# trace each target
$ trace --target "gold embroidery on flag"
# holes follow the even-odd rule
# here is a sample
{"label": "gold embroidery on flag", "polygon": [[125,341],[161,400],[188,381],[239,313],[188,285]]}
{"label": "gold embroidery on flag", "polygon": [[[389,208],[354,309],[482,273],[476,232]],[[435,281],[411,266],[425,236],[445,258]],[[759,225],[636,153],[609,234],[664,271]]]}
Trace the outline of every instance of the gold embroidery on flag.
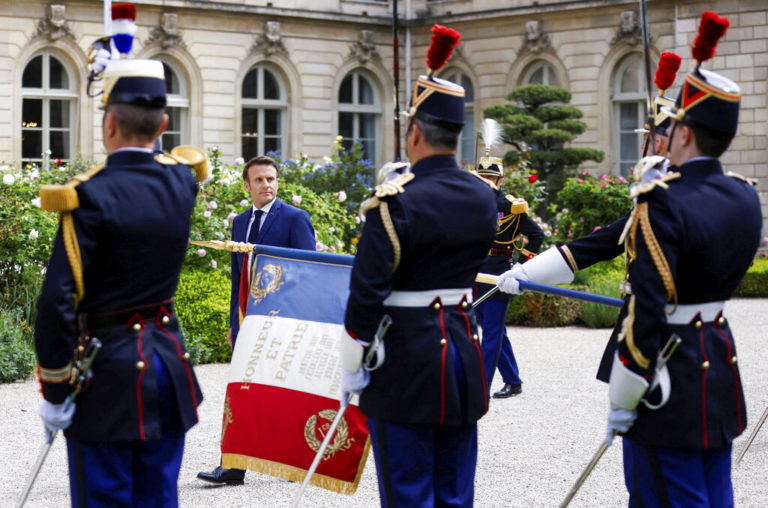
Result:
{"label": "gold embroidery on flag", "polygon": [[282,268],[280,265],[268,264],[263,267],[263,270],[255,274],[250,289],[251,296],[255,299],[255,303],[261,303],[268,294],[273,293],[279,290],[283,283],[282,278]]}
{"label": "gold embroidery on flag", "polygon": [[[336,417],[337,411],[328,409],[320,411],[318,414],[312,414],[307,421],[304,428],[304,437],[307,444],[313,451],[317,452],[321,444],[321,439],[318,439],[318,432],[323,439],[328,430],[332,421]],[[333,440],[328,446],[323,455],[323,460],[327,460],[333,456],[336,452],[348,450],[354,442],[354,438],[349,438],[349,431],[346,419],[342,418],[338,426]],[[318,426],[318,415],[328,421]]]}

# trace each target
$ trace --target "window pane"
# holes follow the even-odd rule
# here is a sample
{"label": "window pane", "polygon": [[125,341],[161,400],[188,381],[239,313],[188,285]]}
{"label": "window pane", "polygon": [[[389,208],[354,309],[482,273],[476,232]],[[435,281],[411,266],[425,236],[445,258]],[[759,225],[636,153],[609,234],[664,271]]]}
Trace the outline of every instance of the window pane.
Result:
{"label": "window pane", "polygon": [[372,139],[362,139],[357,142],[362,146],[362,150],[363,158],[369,161],[375,161],[375,141]]}
{"label": "window pane", "polygon": [[263,131],[264,135],[281,135],[281,111],[274,109],[265,109],[264,112],[264,117],[265,125]]}
{"label": "window pane", "polygon": [[353,95],[352,91],[353,85],[352,79],[354,78],[351,74],[345,77],[341,85],[339,93],[339,102],[349,104],[353,103]]}
{"label": "window pane", "polygon": [[257,91],[257,69],[251,69],[246,76],[243,82],[242,89],[242,94],[243,98],[258,98]]}
{"label": "window pane", "polygon": [[528,82],[530,84],[544,84],[544,67],[540,67],[534,71],[531,75]]}
{"label": "window pane", "polygon": [[358,104],[367,104],[371,105],[374,104],[374,94],[373,89],[369,82],[362,75],[358,75],[359,82],[358,83]]}
{"label": "window pane", "polygon": [[474,91],[472,83],[470,79],[466,76],[462,74],[460,83],[465,90],[465,102],[473,102],[474,98]]}
{"label": "window pane", "polygon": [[263,70],[264,86],[264,99],[269,99],[280,100],[280,90],[278,82],[275,76],[271,72],[266,69]]}
{"label": "window pane", "polygon": [[32,131],[22,129],[22,159],[37,159],[41,158],[42,152],[42,131]]}
{"label": "window pane", "polygon": [[22,127],[42,128],[42,107],[43,103],[42,99],[24,99],[22,109]]}
{"label": "window pane", "polygon": [[258,123],[258,110],[253,108],[243,108],[242,113],[242,131],[243,135],[249,135],[254,136],[258,135],[259,130]]}
{"label": "window pane", "polygon": [[354,133],[354,113],[339,112],[339,130],[338,134],[345,138],[353,138],[355,134]]}
{"label": "window pane", "polygon": [[165,109],[167,114],[168,114],[169,120],[167,131],[174,132],[180,132],[182,128],[182,123],[181,119],[182,113],[182,109],[175,107],[169,107]]}
{"label": "window pane", "polygon": [[264,146],[265,154],[270,152],[274,152],[279,153],[281,150],[281,146],[280,139],[276,137],[268,137],[264,139]]}
{"label": "window pane", "polygon": [[50,107],[50,115],[49,120],[50,126],[55,128],[58,127],[70,128],[70,101],[66,100],[57,100],[53,99],[49,101]]}
{"label": "window pane", "polygon": [[638,123],[638,103],[620,103],[620,128],[622,131],[631,130],[641,127]]}
{"label": "window pane", "polygon": [[639,135],[632,132],[630,133],[622,133],[620,136],[620,147],[621,153],[620,157],[622,161],[628,161],[633,165],[639,158]]}
{"label": "window pane", "polygon": [[164,74],[165,74],[166,94],[175,94],[177,95],[181,93],[178,78],[173,70],[170,66],[163,62]]}
{"label": "window pane", "polygon": [[69,89],[69,79],[66,70],[60,61],[56,58],[52,56],[49,56],[50,67],[49,70],[50,88],[55,89]]}
{"label": "window pane", "polygon": [[31,60],[25,67],[22,80],[22,87],[27,88],[42,88],[42,55],[39,55]]}
{"label": "window pane", "polygon": [[50,131],[50,142],[51,158],[69,159],[70,157],[69,143],[70,135],[68,131]]}
{"label": "window pane", "polygon": [[168,132],[166,131],[161,138],[161,144],[160,148],[164,151],[169,151],[173,148],[182,144],[181,141],[181,137],[179,133]]}
{"label": "window pane", "polygon": [[258,150],[258,142],[257,138],[253,137],[242,137],[242,157],[246,160],[248,160],[255,156],[259,155]]}
{"label": "window pane", "polygon": [[624,93],[635,92],[640,92],[639,79],[639,74],[640,66],[638,65],[639,61],[635,60],[625,68],[624,72],[621,78],[620,92]]}
{"label": "window pane", "polygon": [[376,137],[375,126],[376,115],[369,113],[360,113],[359,126],[360,132],[358,133],[358,137],[363,138],[367,138],[372,139]]}

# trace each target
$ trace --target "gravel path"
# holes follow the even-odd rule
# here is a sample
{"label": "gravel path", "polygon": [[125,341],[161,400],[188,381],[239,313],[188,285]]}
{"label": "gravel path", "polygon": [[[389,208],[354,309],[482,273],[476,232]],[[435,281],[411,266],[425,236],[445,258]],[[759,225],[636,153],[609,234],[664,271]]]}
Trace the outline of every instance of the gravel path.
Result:
{"label": "gravel path", "polygon": [[[505,400],[493,400],[488,414],[479,423],[479,453],[476,480],[476,505],[480,507],[551,507],[559,504],[603,438],[607,403],[606,385],[593,379],[609,331],[575,328],[509,328],[524,383],[523,395]],[[179,482],[181,506],[189,507],[258,507],[287,506],[299,485],[249,471],[243,487],[210,487],[194,478],[198,471],[211,469],[219,461],[218,443],[227,365],[207,365],[196,368],[206,398],[200,409],[201,422],[188,433],[186,451]],[[42,428],[37,415],[39,396],[36,382],[30,381],[0,386],[0,464],[0,506],[14,506],[42,443]],[[751,431],[768,404],[768,370],[763,335],[768,327],[768,300],[742,299],[729,302],[726,309],[738,343],[741,372],[747,399]],[[732,471],[737,507],[768,507],[768,424],[757,437],[741,465]],[[604,457],[572,503],[573,507],[626,507],[627,497],[622,478],[620,440]],[[26,506],[35,507],[59,507],[69,505],[64,441],[57,439]],[[308,487],[303,506],[340,508],[379,506],[372,453],[355,496],[345,496]],[[747,438],[743,436],[734,443],[734,454],[741,450]],[[497,374],[493,388],[497,391],[501,383]]]}

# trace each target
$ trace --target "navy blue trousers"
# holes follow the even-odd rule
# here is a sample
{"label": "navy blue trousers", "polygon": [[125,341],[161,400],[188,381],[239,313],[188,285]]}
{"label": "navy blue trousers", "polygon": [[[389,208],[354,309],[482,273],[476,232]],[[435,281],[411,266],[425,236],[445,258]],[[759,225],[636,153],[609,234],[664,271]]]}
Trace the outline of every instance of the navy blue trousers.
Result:
{"label": "navy blue trousers", "polygon": [[623,439],[625,483],[629,492],[629,507],[634,508],[672,507],[677,508],[729,508],[734,506],[733,491],[731,480],[731,446],[705,450],[696,450],[649,446],[639,444],[626,437]]}
{"label": "navy blue trousers", "polygon": [[160,408],[174,408],[160,412],[163,437],[157,440],[86,443],[74,440],[67,440],[71,501],[74,508],[174,508],[178,506],[178,495],[177,484],[184,448],[184,438],[170,377],[160,357],[154,353],[153,358],[157,376]]}
{"label": "navy blue trousers", "polygon": [[475,311],[483,331],[482,347],[486,379],[489,390],[497,367],[505,384],[520,385],[522,381],[519,376],[519,370],[510,341],[507,334],[505,319],[509,300],[505,299],[501,300],[489,299],[478,306]]}
{"label": "navy blue trousers", "polygon": [[385,508],[394,507],[467,507],[473,505],[475,472],[477,460],[477,424],[462,426],[437,426],[398,424],[385,422],[368,417],[368,421],[376,465],[381,506]]}

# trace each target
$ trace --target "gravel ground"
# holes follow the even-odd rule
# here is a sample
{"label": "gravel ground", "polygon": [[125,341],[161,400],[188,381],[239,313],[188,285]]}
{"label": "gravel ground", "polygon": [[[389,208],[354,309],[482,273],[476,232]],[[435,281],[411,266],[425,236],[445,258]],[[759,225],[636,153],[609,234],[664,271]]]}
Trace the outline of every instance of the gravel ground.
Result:
{"label": "gravel ground", "polygon": [[[509,328],[524,383],[522,396],[492,402],[489,413],[479,422],[479,449],[475,500],[478,507],[551,507],[559,504],[603,438],[607,403],[606,385],[593,379],[609,331],[571,327],[561,328]],[[299,485],[249,471],[244,487],[211,487],[195,479],[196,472],[210,469],[218,463],[218,443],[227,365],[207,365],[196,368],[206,398],[200,409],[201,422],[189,432],[179,484],[181,506],[190,507],[227,506],[237,507],[288,506]],[[29,381],[0,386],[0,433],[3,437],[0,452],[0,506],[13,506],[42,443],[42,428],[37,416],[39,397],[36,382]],[[735,333],[750,422],[749,434],[768,404],[768,366],[763,341],[768,322],[768,301],[756,299],[731,300],[725,309]],[[736,504],[741,507],[768,507],[768,425],[760,432],[740,466],[733,469]],[[570,506],[578,507],[607,507],[626,506],[627,498],[623,483],[619,440],[605,455]],[[68,504],[68,481],[64,443],[59,438],[52,449],[26,506],[37,507],[60,507]],[[372,453],[355,496],[344,496],[309,486],[304,496],[304,506],[341,508],[379,506]],[[734,443],[734,454],[741,450],[747,438],[743,436]],[[501,382],[496,375],[493,390],[499,389]]]}

